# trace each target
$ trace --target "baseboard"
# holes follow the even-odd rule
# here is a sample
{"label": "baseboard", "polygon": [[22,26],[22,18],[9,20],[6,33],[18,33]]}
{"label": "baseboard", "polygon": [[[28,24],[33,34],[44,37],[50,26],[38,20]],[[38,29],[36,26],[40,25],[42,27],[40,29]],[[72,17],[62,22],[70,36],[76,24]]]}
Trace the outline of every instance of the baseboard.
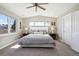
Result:
{"label": "baseboard", "polygon": [[73,50],[78,53],[79,53],[79,50],[74,48],[74,47],[71,46],[72,50]]}
{"label": "baseboard", "polygon": [[18,40],[13,40],[15,41],[10,42],[7,44],[1,47],[0,46],[0,50],[16,42]]}

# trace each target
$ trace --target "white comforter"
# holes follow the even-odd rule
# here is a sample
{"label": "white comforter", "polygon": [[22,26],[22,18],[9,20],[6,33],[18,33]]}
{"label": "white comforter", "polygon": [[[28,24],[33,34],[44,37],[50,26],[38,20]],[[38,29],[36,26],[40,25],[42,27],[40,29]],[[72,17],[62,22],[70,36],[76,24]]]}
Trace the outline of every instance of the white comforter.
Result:
{"label": "white comforter", "polygon": [[23,45],[32,44],[45,44],[54,43],[54,40],[47,34],[30,34],[20,39],[19,44]]}

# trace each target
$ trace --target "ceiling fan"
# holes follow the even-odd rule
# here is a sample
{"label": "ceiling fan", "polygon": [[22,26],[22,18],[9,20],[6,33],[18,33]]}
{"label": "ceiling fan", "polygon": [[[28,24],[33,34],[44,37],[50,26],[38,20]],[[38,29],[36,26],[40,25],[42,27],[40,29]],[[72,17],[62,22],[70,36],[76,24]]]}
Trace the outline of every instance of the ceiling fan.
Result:
{"label": "ceiling fan", "polygon": [[27,7],[25,8],[30,8],[35,7],[35,11],[37,11],[37,7],[43,10],[47,10],[45,8],[40,5],[42,5],[49,4],[47,3],[30,3],[34,5]]}

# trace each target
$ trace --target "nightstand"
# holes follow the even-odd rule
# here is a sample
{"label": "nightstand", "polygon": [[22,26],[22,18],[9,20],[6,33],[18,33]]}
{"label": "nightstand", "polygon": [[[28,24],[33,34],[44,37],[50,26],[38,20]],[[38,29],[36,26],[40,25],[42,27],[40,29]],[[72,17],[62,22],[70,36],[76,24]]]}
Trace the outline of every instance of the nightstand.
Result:
{"label": "nightstand", "polygon": [[23,36],[25,36],[29,34],[30,33],[23,33]]}
{"label": "nightstand", "polygon": [[57,34],[53,33],[49,34],[54,40],[57,40]]}

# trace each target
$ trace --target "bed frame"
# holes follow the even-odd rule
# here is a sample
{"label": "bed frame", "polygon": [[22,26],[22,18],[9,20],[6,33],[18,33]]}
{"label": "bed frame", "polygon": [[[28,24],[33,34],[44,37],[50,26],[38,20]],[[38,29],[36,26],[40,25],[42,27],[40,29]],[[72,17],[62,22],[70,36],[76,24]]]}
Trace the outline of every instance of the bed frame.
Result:
{"label": "bed frame", "polygon": [[24,48],[25,47],[50,47],[48,48],[52,47],[50,48],[55,48],[56,46],[55,42],[54,44],[46,44],[34,45],[22,45],[20,46]]}

